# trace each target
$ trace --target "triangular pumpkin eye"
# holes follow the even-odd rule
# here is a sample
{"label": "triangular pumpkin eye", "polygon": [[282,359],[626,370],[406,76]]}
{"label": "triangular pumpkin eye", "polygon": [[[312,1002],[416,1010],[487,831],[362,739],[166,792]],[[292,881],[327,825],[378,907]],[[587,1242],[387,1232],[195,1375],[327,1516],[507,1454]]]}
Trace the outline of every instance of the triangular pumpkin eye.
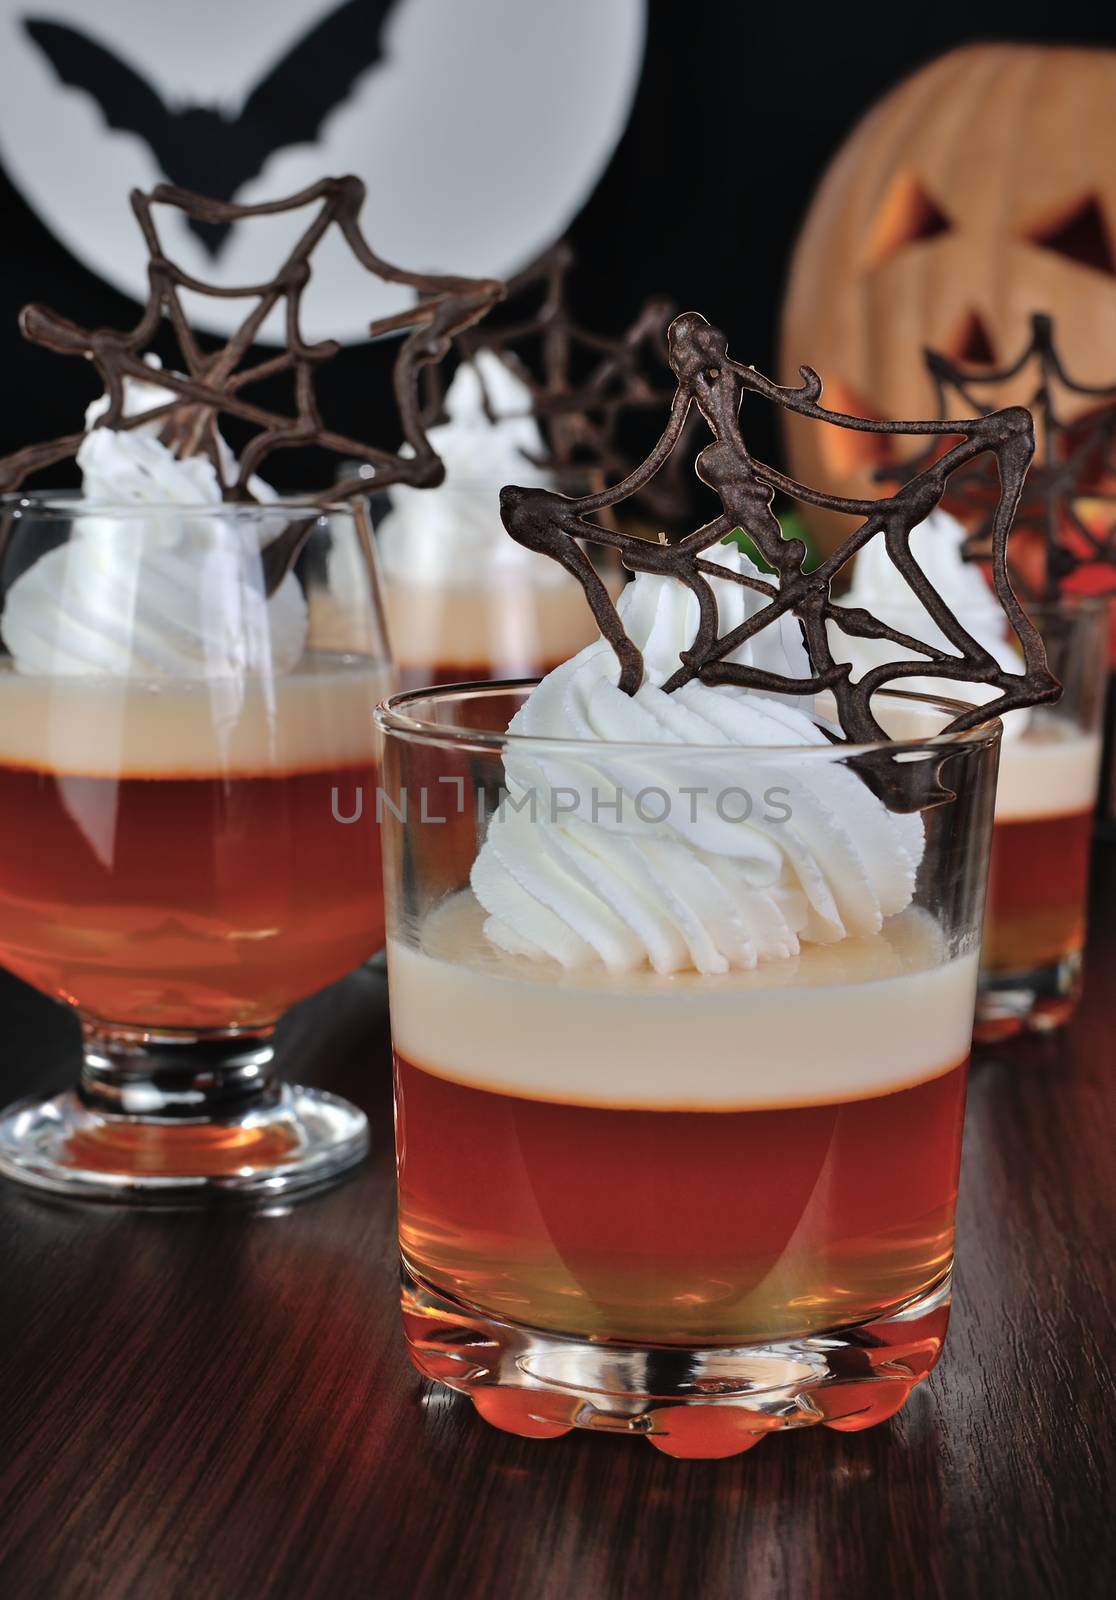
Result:
{"label": "triangular pumpkin eye", "polygon": [[877,213],[867,247],[865,262],[869,268],[877,267],[900,250],[913,243],[926,241],[950,231],[953,225],[949,217],[929,194],[915,174],[908,171],[896,174]]}
{"label": "triangular pumpkin eye", "polygon": [[1043,219],[1028,230],[1025,236],[1030,243],[1055,252],[1078,264],[1116,277],[1116,258],[1104,213],[1096,196],[1089,194]]}
{"label": "triangular pumpkin eye", "polygon": [[997,359],[996,351],[986,325],[978,312],[970,310],[947,347],[947,352],[954,361],[967,365],[994,366]]}

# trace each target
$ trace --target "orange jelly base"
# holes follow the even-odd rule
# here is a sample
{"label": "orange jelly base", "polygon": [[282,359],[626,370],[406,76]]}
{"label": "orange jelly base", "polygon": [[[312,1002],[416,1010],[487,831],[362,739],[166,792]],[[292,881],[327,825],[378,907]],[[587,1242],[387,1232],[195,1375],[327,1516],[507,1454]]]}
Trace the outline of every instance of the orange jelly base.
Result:
{"label": "orange jelly base", "polygon": [[[375,815],[376,767],[364,765],[221,777],[93,777],[0,766],[0,961],[25,980],[107,1023],[195,1030],[268,1027],[295,1001],[342,977],[376,951],[383,938],[382,864]],[[364,816],[347,826],[333,815],[334,788],[340,816],[352,815],[355,792],[363,792]]]}
{"label": "orange jelly base", "polygon": [[400,1224],[403,1255],[420,1280],[470,1306],[523,1325],[582,1338],[659,1345],[733,1345],[798,1336],[863,1322],[922,1294],[941,1281],[951,1262],[966,1075],[964,1063],[912,1088],[853,1101],[784,1109],[702,1111],[603,1109],[516,1097],[451,1082],[398,1057],[396,1067]]}
{"label": "orange jelly base", "polygon": [[994,829],[982,955],[983,969],[993,974],[1028,973],[1060,962],[1079,951],[1084,941],[1093,815],[1090,811],[1052,817],[997,821]]}

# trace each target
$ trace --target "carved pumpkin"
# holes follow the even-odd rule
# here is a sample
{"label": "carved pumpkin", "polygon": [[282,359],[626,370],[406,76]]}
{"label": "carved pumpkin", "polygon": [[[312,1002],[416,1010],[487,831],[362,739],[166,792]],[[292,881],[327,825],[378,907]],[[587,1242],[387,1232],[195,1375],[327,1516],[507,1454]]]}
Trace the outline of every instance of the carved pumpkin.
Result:
{"label": "carved pumpkin", "polygon": [[[1039,309],[1055,316],[1063,358],[1079,382],[1109,383],[1116,366],[1116,50],[981,44],[957,50],[932,63],[891,92],[857,126],[828,169],[806,219],[793,258],[781,330],[783,381],[792,382],[803,361],[821,372],[827,404],[859,415],[887,418],[936,415],[934,390],[922,362],[925,346],[970,363],[1005,364],[1026,344],[1031,313]],[[788,415],[786,433],[790,469],[800,480],[846,495],[877,495],[876,469],[908,448],[901,440],[825,428]],[[1026,376],[1019,393],[998,389],[997,404],[1024,401]],[[830,544],[836,524],[821,513],[815,526]]]}

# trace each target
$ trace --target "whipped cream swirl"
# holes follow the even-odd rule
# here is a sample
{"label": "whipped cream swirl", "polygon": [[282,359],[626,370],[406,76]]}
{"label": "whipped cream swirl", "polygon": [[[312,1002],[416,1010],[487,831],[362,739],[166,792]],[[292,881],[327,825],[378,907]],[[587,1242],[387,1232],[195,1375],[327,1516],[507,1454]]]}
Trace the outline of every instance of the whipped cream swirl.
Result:
{"label": "whipped cream swirl", "polygon": [[[553,474],[534,464],[545,456],[546,447],[531,411],[530,390],[497,354],[483,349],[459,366],[445,396],[446,422],[428,430],[430,442],[446,466],[446,478],[439,487],[420,490],[403,484],[389,489],[391,507],[378,526],[378,550],[387,580],[444,585],[488,585],[509,578],[547,588],[572,581],[558,564],[513,542],[504,531],[499,514],[499,489],[510,482],[530,487],[554,487]],[[485,411],[486,395],[493,416]]]}
{"label": "whipped cream swirl", "polygon": [[[964,559],[965,528],[956,518],[939,508],[911,531],[910,550],[939,595],[967,631],[1007,670],[1022,672],[1023,658],[1011,638],[1005,613],[978,566]],[[956,649],[919,601],[887,553],[884,538],[875,537],[859,553],[854,564],[852,585],[843,603],[868,609],[878,620],[956,655]],[[836,659],[852,662],[854,682],[875,666],[892,661],[904,652],[890,641],[851,638],[829,623],[830,647]],[[909,678],[894,686],[906,692],[983,703],[1000,693],[994,686],[931,676]],[[1029,714],[1025,710],[1008,713],[1003,720],[1005,741],[1024,732]]]}
{"label": "whipped cream swirl", "polygon": [[[67,542],[41,556],[11,586],[6,595],[0,629],[17,671],[23,674],[203,679],[288,672],[302,656],[307,636],[307,607],[298,581],[290,573],[269,600],[263,591],[259,551],[286,526],[283,514],[245,519],[223,511],[220,482],[214,464],[203,455],[180,459],[159,439],[162,419],[120,431],[94,426],[109,404],[103,397],[87,408],[85,437],[76,455],[84,483]],[[176,398],[156,384],[128,381],[125,414],[145,411]],[[276,499],[271,488],[255,477],[250,486],[260,501]],[[236,474],[235,459],[221,440],[225,474]]]}
{"label": "whipped cream swirl", "polygon": [[[663,974],[695,969],[710,975],[795,956],[802,941],[828,942],[873,932],[910,902],[924,842],[920,816],[891,813],[839,760],[780,760],[778,746],[830,746],[805,701],[693,681],[668,696],[661,687],[694,637],[697,618],[695,597],[672,579],[640,574],[619,599],[625,630],[644,654],[645,680],[634,697],[620,692],[614,651],[601,639],[545,678],[511,721],[511,734],[586,741],[583,752],[510,747],[504,761],[508,795],[493,818],[472,872],[472,888],[487,913],[485,934],[507,953],[556,960],[569,968],[600,962],[617,973],[649,966]],[[798,623],[788,616],[729,658],[800,678],[810,673]],[[738,625],[762,603],[760,596],[729,580],[714,582],[724,632]],[[733,545],[725,545],[711,556],[727,569],[754,575],[758,569]],[[691,746],[724,747],[724,756],[689,753]],[[625,752],[624,743],[663,748]]]}

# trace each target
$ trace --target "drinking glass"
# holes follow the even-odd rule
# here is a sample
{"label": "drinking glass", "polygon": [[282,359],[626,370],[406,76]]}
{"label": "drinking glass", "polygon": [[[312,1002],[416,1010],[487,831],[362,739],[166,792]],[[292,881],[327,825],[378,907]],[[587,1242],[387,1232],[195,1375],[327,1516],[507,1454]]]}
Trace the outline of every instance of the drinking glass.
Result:
{"label": "drinking glass", "polygon": [[[387,945],[395,1062],[403,1321],[411,1359],[422,1375],[467,1394],[489,1423],[535,1438],[581,1429],[641,1435],[672,1456],[734,1455],[776,1430],[818,1424],[855,1431],[893,1415],[937,1361],[948,1321],[956,1191],[1000,724],[942,735],[954,708],[896,692],[876,696],[902,740],[869,747],[750,748],[544,739],[502,732],[532,685],[507,683],[397,694],[381,708]],[[590,830],[636,813],[636,841],[650,852],[677,842],[692,804],[703,808],[704,826],[751,826],[826,860],[847,848],[825,799],[886,773],[927,782],[902,836],[925,836],[911,905],[868,932],[722,975],[561,965],[495,947],[469,880],[483,842],[503,827],[538,828],[537,851],[552,850],[557,816]]]}
{"label": "drinking glass", "polygon": [[85,1051],[78,1088],[47,1100],[24,1101],[0,1113],[0,1173],[66,1195],[178,1204],[232,1195],[282,1194],[322,1183],[362,1158],[368,1138],[364,1113],[329,1093],[278,1082],[272,1074],[274,1026],[290,1004],[343,976],[383,942],[382,869],[373,807],[362,808],[377,783],[378,743],[372,709],[391,684],[369,521],[364,506],[100,504],[58,495],[8,498],[0,508],[3,655],[0,676],[0,961],[27,982],[77,1009]]}
{"label": "drinking glass", "polygon": [[1091,847],[1100,774],[1109,628],[1109,603],[1106,598],[1069,598],[1027,606],[1043,638],[1051,669],[1064,687],[1060,702],[1009,719],[1002,743],[975,1035],[981,1042],[996,1042],[1024,1030],[1048,1032],[1065,1023],[1075,1010],[1081,992]]}
{"label": "drinking glass", "polygon": [[[500,521],[499,494],[506,477],[488,482],[455,477],[435,488],[417,489],[402,485],[372,496],[369,504],[380,544],[384,601],[392,649],[401,688],[542,676],[592,642],[598,635],[580,583],[549,557],[523,549],[509,540]],[[623,585],[623,573],[613,551],[594,545],[590,552],[615,599]],[[565,493],[588,493],[588,479],[566,473],[557,479]]]}

